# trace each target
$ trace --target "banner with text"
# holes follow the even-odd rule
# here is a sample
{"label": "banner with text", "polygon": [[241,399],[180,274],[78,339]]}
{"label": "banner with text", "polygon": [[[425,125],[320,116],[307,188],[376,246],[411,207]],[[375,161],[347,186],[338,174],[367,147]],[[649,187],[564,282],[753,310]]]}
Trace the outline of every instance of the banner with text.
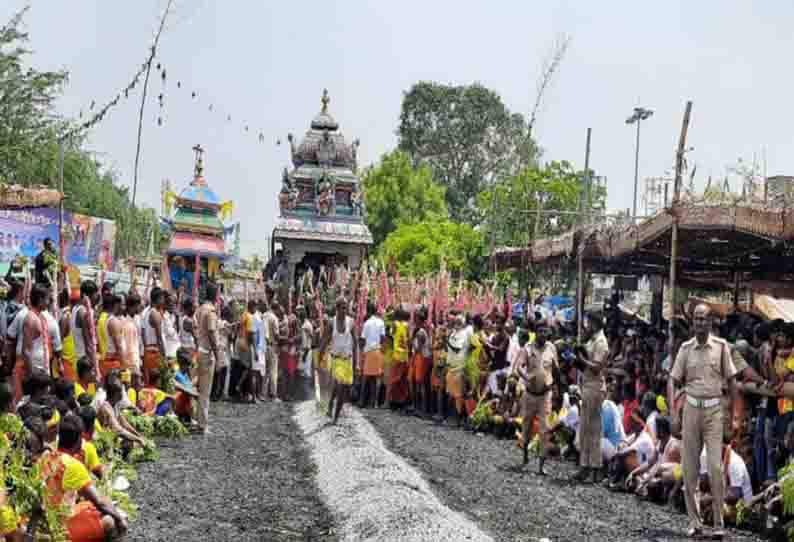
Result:
{"label": "banner with text", "polygon": [[[31,260],[41,252],[45,238],[53,239],[56,249],[59,245],[59,210],[52,208],[36,208],[25,210],[0,210],[0,273],[5,274],[11,261],[20,254]],[[64,223],[66,260],[68,264],[80,266],[85,265],[105,266],[110,269],[113,264],[116,226],[114,221],[64,211]]]}

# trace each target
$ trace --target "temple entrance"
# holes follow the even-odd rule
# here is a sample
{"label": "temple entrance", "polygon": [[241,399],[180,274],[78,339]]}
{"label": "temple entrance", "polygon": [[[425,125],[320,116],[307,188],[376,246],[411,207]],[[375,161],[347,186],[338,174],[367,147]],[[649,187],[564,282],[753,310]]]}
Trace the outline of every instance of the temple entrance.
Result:
{"label": "temple entrance", "polygon": [[302,283],[303,275],[311,268],[314,280],[313,285],[316,287],[320,274],[321,267],[325,268],[327,273],[332,268],[337,265],[347,265],[349,262],[347,256],[338,253],[334,254],[330,254],[317,252],[307,252],[300,262],[296,264],[295,271],[296,287]]}

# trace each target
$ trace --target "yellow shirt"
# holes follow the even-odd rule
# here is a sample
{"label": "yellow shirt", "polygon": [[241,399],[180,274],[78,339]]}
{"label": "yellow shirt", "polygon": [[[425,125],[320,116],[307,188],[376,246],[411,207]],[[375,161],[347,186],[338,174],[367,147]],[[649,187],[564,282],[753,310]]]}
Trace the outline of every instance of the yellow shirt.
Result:
{"label": "yellow shirt", "polygon": [[95,446],[92,441],[83,440],[82,447],[84,466],[91,472],[95,472],[97,468],[102,465]]}
{"label": "yellow shirt", "polygon": [[95,397],[96,393],[96,385],[93,383],[89,384],[87,389],[82,386],[79,382],[75,382],[75,398],[79,398],[82,394],[87,394],[93,398]]}
{"label": "yellow shirt", "polygon": [[402,321],[394,321],[393,348],[393,360],[399,362],[408,362],[408,338],[409,332],[407,323]]}
{"label": "yellow shirt", "polygon": [[245,352],[249,352],[248,334],[255,332],[253,316],[250,312],[246,311],[242,314],[241,323],[241,330],[238,339],[238,349]]}
{"label": "yellow shirt", "polygon": [[106,312],[102,312],[98,320],[97,324],[98,350],[98,354],[103,355],[107,352],[109,340],[107,329],[107,321],[110,315]]}
{"label": "yellow shirt", "polygon": [[130,387],[127,391],[129,401],[134,405],[137,405],[137,393],[135,389]]}
{"label": "yellow shirt", "polygon": [[[794,352],[785,359],[781,356],[776,359],[775,364],[775,370],[777,375],[781,380],[790,373],[794,372]],[[794,400],[782,398],[778,400],[778,408],[781,415],[794,411]]]}

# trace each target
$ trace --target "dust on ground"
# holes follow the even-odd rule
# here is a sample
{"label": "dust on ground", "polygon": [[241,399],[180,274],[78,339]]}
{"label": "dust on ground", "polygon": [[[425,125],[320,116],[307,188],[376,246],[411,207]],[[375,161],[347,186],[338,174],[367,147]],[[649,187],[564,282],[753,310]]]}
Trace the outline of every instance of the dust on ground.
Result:
{"label": "dust on ground", "polygon": [[324,505],[314,482],[315,467],[311,461],[300,430],[293,420],[293,406],[288,403],[251,405],[212,403],[210,420],[212,433],[208,437],[192,436],[182,440],[162,442],[160,461],[140,466],[138,479],[131,488],[132,497],[140,507],[138,520],[131,525],[128,539],[147,542],[164,541],[301,541],[334,542],[338,540],[329,511]]}

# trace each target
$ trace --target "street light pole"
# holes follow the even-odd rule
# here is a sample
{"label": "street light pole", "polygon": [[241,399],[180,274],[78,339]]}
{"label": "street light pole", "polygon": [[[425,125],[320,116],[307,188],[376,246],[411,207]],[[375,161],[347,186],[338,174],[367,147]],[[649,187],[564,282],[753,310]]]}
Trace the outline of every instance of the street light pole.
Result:
{"label": "street light pole", "polygon": [[639,156],[640,134],[640,125],[642,120],[646,120],[653,115],[653,111],[642,107],[635,107],[631,116],[626,119],[626,124],[637,124],[635,154],[635,171],[634,180],[633,201],[632,216],[637,217],[637,202],[638,180],[638,166]]}

